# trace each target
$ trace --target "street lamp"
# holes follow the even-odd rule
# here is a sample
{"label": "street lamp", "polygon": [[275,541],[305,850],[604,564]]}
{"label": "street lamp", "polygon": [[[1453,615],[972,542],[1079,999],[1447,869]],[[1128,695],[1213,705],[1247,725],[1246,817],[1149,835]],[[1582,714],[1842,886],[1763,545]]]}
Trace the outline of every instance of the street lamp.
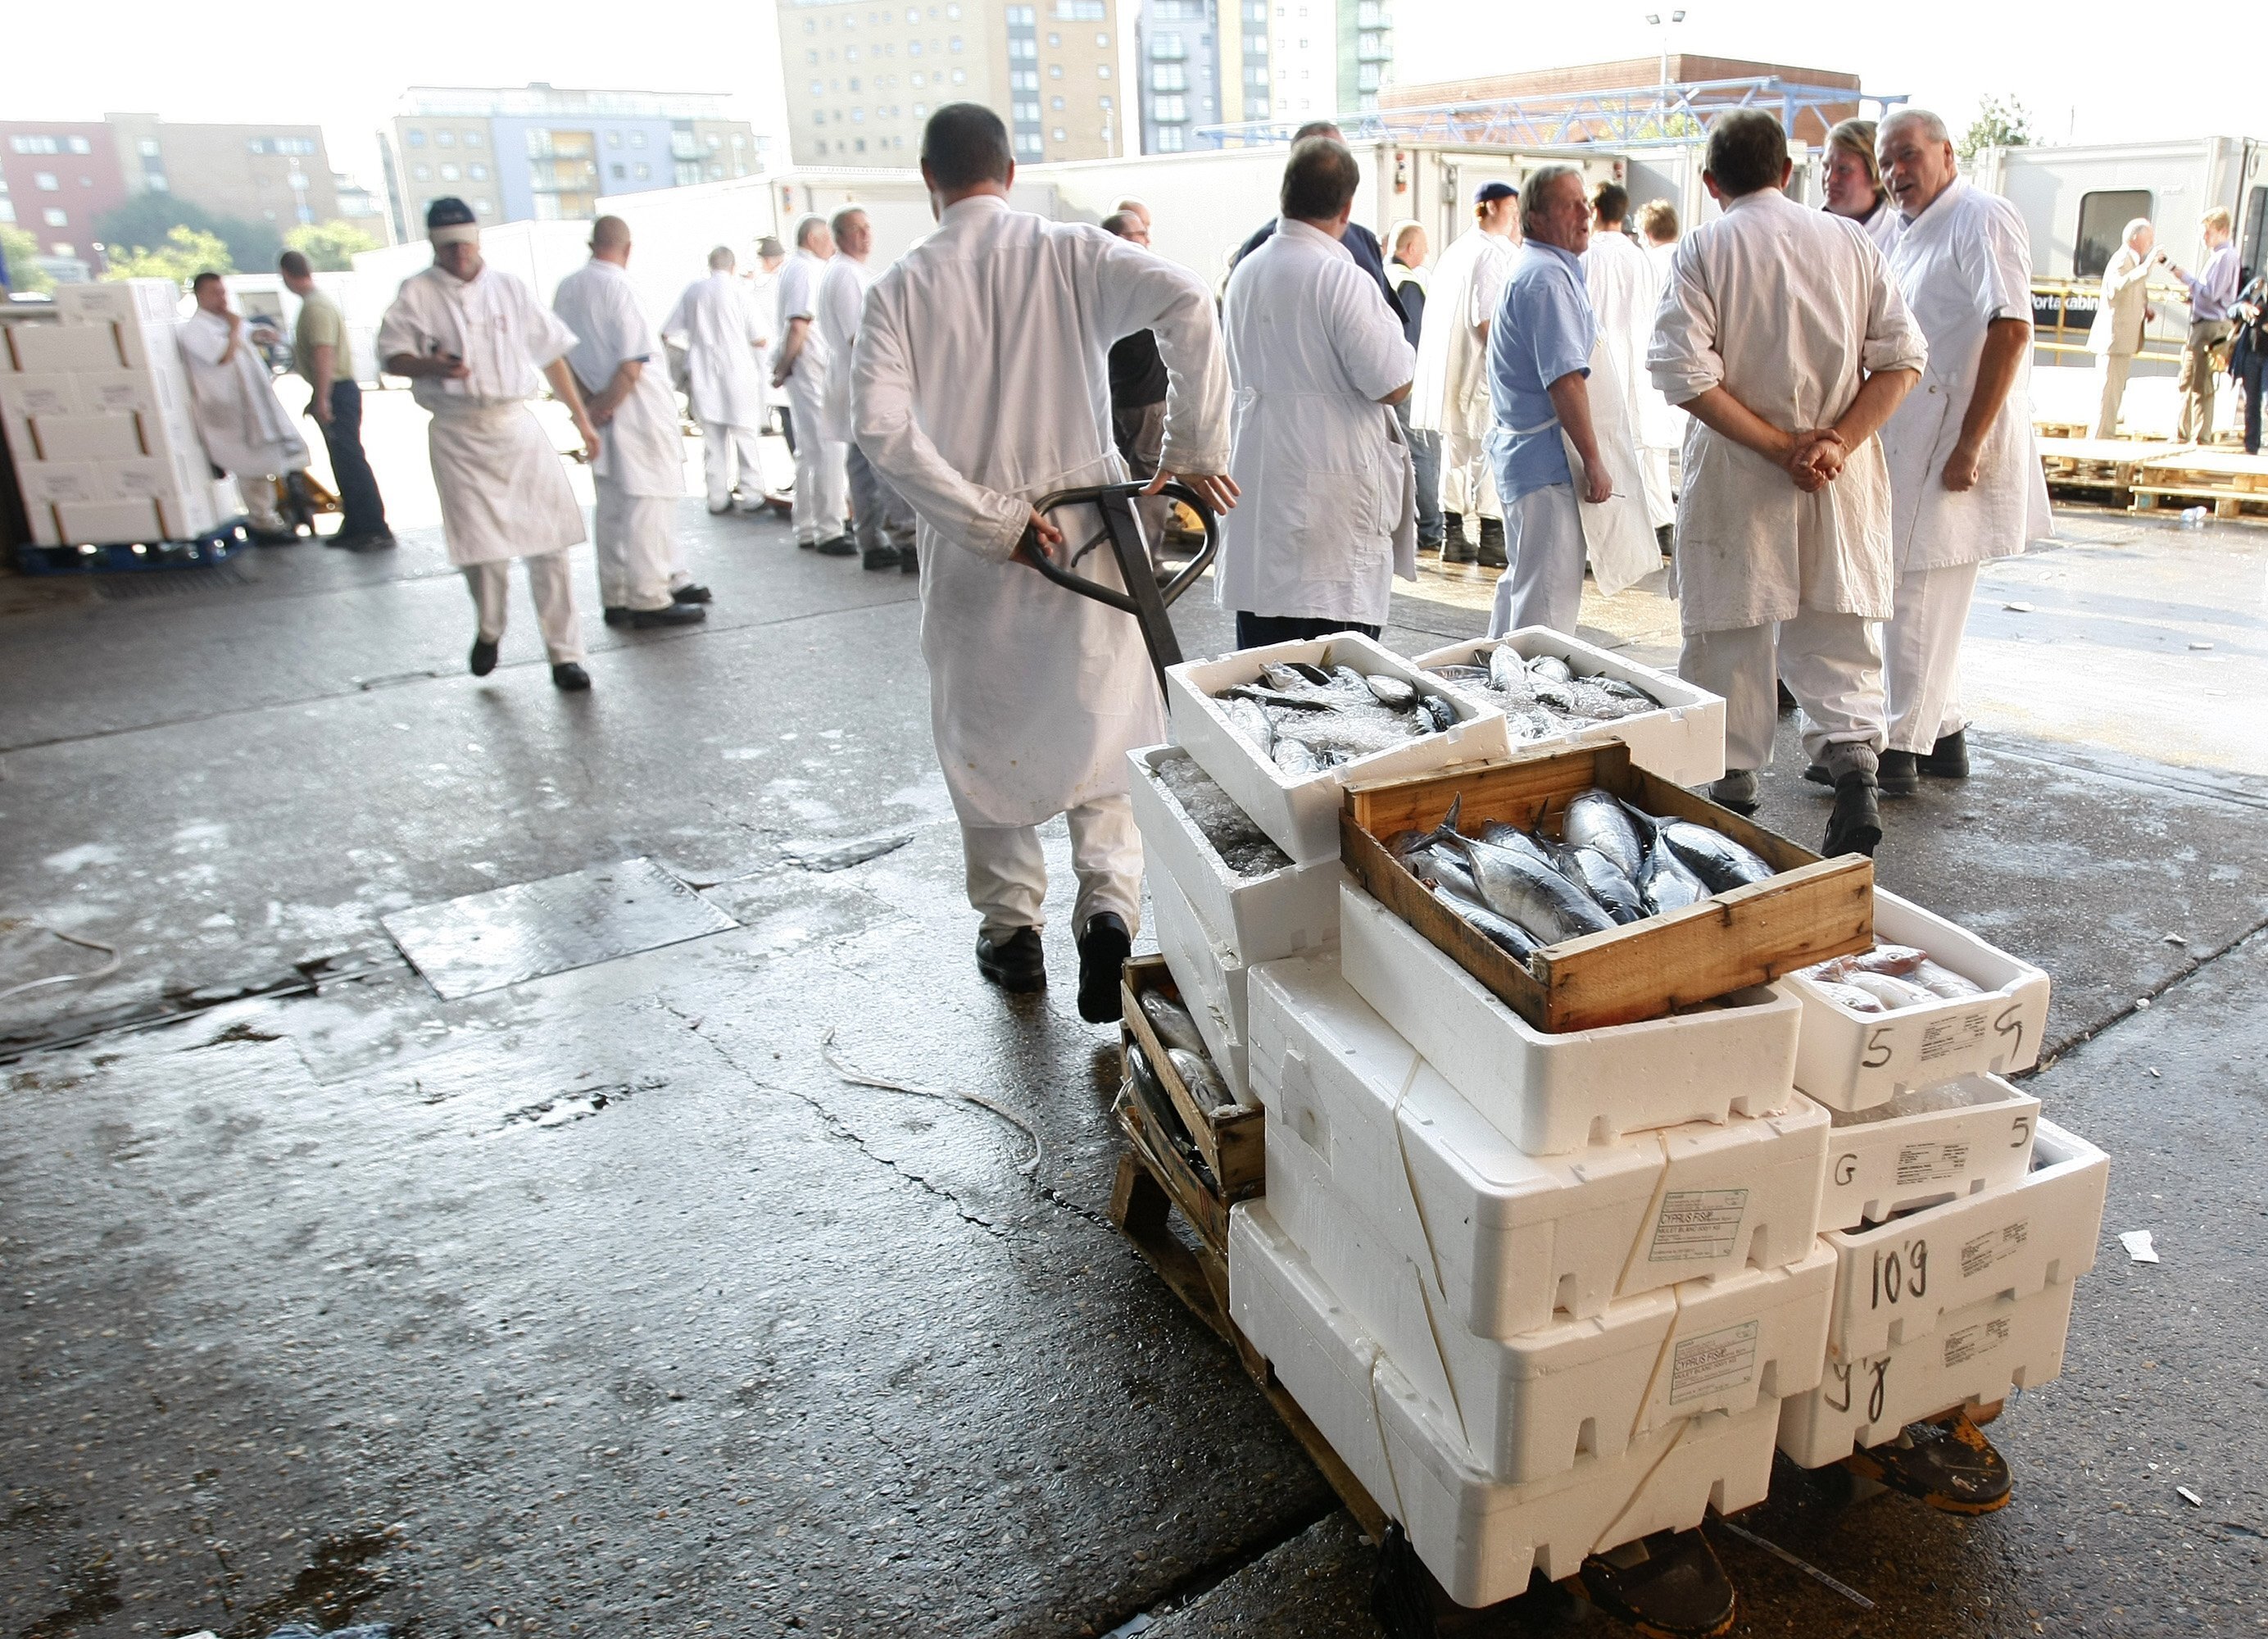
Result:
{"label": "street lamp", "polygon": [[1669,52],[1669,28],[1684,22],[1686,11],[1680,9],[1670,11],[1666,24],[1660,13],[1648,13],[1645,15],[1646,23],[1657,32],[1660,48],[1660,85],[1666,90],[1670,81],[1668,62]]}

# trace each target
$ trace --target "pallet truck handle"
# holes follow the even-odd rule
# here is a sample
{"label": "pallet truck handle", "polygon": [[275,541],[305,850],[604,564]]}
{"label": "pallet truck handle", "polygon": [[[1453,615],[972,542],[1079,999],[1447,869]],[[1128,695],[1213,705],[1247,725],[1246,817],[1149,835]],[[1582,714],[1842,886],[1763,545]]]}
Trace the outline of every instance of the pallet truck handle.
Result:
{"label": "pallet truck handle", "polygon": [[1124,590],[1107,586],[1057,561],[1039,543],[1035,529],[1028,526],[1014,556],[1064,588],[1133,616],[1141,631],[1162,691],[1167,668],[1181,663],[1182,654],[1167,610],[1213,563],[1219,550],[1219,524],[1211,507],[1197,491],[1176,480],[1169,480],[1157,493],[1188,506],[1201,522],[1204,538],[1200,552],[1162,583],[1158,579],[1133,510],[1133,503],[1148,487],[1137,481],[1056,491],[1031,504],[1042,516],[1064,506],[1092,505],[1101,513],[1104,532],[1070,551],[1067,562],[1074,564],[1107,538],[1117,560]]}

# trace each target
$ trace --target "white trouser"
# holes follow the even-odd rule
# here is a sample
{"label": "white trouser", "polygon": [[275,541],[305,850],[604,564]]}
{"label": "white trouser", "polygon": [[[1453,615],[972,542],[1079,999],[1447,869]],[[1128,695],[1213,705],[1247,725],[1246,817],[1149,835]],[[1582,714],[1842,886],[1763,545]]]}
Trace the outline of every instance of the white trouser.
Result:
{"label": "white trouser", "polygon": [[902,550],[914,544],[915,521],[913,512],[854,443],[845,447],[846,468],[858,543],[864,551]]}
{"label": "white trouser", "polygon": [[2106,354],[2098,356],[2096,360],[2099,390],[2099,402],[2094,433],[2096,439],[2116,438],[2123,398],[2132,361],[2132,355]]}
{"label": "white trouser", "polygon": [[736,484],[745,487],[740,504],[743,511],[754,511],[762,505],[762,469],[759,458],[756,429],[712,422],[703,422],[703,468],[708,506],[711,512],[721,512],[730,505]]}
{"label": "white trouser", "polygon": [[245,506],[247,520],[253,528],[265,531],[278,531],[287,527],[277,502],[274,478],[267,476],[239,475],[235,481]]}
{"label": "white trouser", "polygon": [[1545,626],[1572,636],[1576,632],[1587,555],[1572,484],[1560,484],[1529,491],[1505,506],[1505,549],[1509,565],[1498,581],[1488,635],[1494,638],[1527,626]]}
{"label": "white trouser", "polygon": [[1969,564],[1911,572],[1901,576],[1895,592],[1894,611],[1883,635],[1889,749],[1928,754],[1939,738],[1964,729],[1965,722],[1958,702],[1960,652],[1979,565]]}
{"label": "white trouser", "polygon": [[654,610],[671,603],[673,559],[675,552],[673,498],[630,495],[608,476],[594,475],[595,503],[593,531],[602,608]]}
{"label": "white trouser", "polygon": [[[580,661],[584,655],[580,629],[574,605],[567,550],[563,549],[523,558],[541,631],[549,661],[555,665]],[[491,643],[500,641],[506,629],[506,602],[511,560],[505,558],[461,566],[477,609],[479,638]]]}
{"label": "white trouser", "polygon": [[[1073,867],[1078,883],[1072,926],[1081,931],[1095,914],[1117,912],[1131,933],[1138,931],[1143,853],[1129,797],[1121,795],[1102,798],[1066,811]],[[1048,874],[1037,827],[981,827],[962,825],[968,898],[982,918],[981,932],[998,941],[1022,927],[1042,927]]]}
{"label": "white trouser", "polygon": [[1685,634],[1678,667],[1681,677],[1726,699],[1726,763],[1729,771],[1756,771],[1771,765],[1777,720],[1776,674],[1802,706],[1802,742],[1808,758],[1838,772],[1854,761],[1854,752],[1833,752],[1832,747],[1866,748],[1856,764],[1871,769],[1884,742],[1882,659],[1874,624],[1857,616],[1804,609],[1793,620],[1740,629]]}
{"label": "white trouser", "polygon": [[847,444],[820,437],[818,417],[806,420],[799,411],[796,414],[797,447],[795,454],[796,483],[792,498],[792,521],[799,544],[814,543],[843,535],[847,503]]}

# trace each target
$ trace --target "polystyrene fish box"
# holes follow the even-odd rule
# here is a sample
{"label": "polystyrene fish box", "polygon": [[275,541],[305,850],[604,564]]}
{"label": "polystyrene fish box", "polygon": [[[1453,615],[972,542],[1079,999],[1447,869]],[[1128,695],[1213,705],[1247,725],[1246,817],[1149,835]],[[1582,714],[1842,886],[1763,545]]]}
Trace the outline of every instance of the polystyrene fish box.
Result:
{"label": "polystyrene fish box", "polygon": [[[0,407],[19,420],[36,416],[65,416],[81,413],[82,403],[76,376],[62,373],[18,374],[0,368]],[[17,446],[18,461],[33,459],[31,445],[23,443]],[[5,343],[0,343],[0,364],[5,360]]]}
{"label": "polystyrene fish box", "polygon": [[193,495],[209,505],[211,487],[209,476],[191,456],[175,453],[102,461],[96,469],[104,499],[184,498]]}
{"label": "polystyrene fish box", "polygon": [[1341,890],[1341,969],[1347,982],[1497,1129],[1533,1156],[1562,1155],[1653,1128],[1779,1112],[1791,1104],[1799,1003],[1778,986],[1742,990],[1691,1011],[1630,1024],[1547,1034],[1527,1023],[1452,958],[1371,896],[1350,884]]}
{"label": "polystyrene fish box", "polygon": [[2110,1166],[2102,1151],[2049,1121],[2036,1121],[2031,1170],[2016,1183],[1929,1207],[1866,1230],[1830,1232],[1822,1239],[1837,1250],[1840,1263],[1829,1340],[1830,1362],[1861,1360],[1938,1330],[1945,1316],[2005,1293],[2024,1297],[2052,1283],[2070,1281],[2094,1266]]}
{"label": "polystyrene fish box", "polygon": [[1217,1068],[1239,1103],[1249,1104],[1248,986],[1248,967],[1215,944],[1170,876],[1158,874],[1149,878],[1156,937],[1186,1008],[1194,1019]]}
{"label": "polystyrene fish box", "polygon": [[1396,1252],[1431,1273],[1456,1324],[1479,1335],[1503,1337],[1601,1312],[1609,1302],[1694,1279],[1796,1263],[1813,1252],[1828,1133],[1827,1112],[1799,1096],[1780,1114],[1667,1128],[1555,1157],[1530,1157],[1490,1124],[1342,980],[1332,952],[1256,968],[1248,981],[1252,1089],[1275,1126],[1297,1135],[1326,1169],[1330,1187],[1358,1204]]}
{"label": "polystyrene fish box", "polygon": [[54,293],[55,307],[65,325],[109,323],[171,325],[180,308],[180,291],[173,280],[162,278],[137,278],[58,285]]}
{"label": "polystyrene fish box", "polygon": [[1145,865],[1153,883],[1161,871],[1171,877],[1205,931],[1236,959],[1249,966],[1336,941],[1339,885],[1344,872],[1335,857],[1248,876],[1233,870],[1156,771],[1165,759],[1189,755],[1176,747],[1159,746],[1130,752],[1130,792],[1136,822],[1143,838]]}
{"label": "polystyrene fish box", "polygon": [[[1525,660],[1549,653],[1565,661],[1579,676],[1604,675],[1636,687],[1661,704],[1659,710],[1584,727],[1566,735],[1513,743],[1518,747],[1591,744],[1617,739],[1628,746],[1634,764],[1681,786],[1698,786],[1719,778],[1725,772],[1725,706],[1723,699],[1664,671],[1647,667],[1547,627],[1527,627],[1507,633],[1503,639],[1457,644],[1429,652],[1413,662],[1420,668],[1454,664],[1485,664],[1498,644],[1507,644]],[[1508,739],[1518,731],[1507,723]]]}
{"label": "polystyrene fish box", "polygon": [[154,543],[171,538],[153,503],[148,499],[57,503],[55,509],[63,542],[70,544],[97,544]]}
{"label": "polystyrene fish box", "polygon": [[1778,1403],[1764,1399],[1746,1414],[1715,1413],[1683,1418],[1631,1442],[1621,1458],[1587,1457],[1550,1479],[1516,1486],[1492,1479],[1473,1462],[1452,1424],[1423,1397],[1316,1275],[1311,1264],[1282,1231],[1263,1200],[1232,1209],[1229,1265],[1232,1318],[1374,1501],[1402,1523],[1418,1554],[1454,1599],[1470,1607],[1492,1604],[1527,1590],[1533,1569],[1555,1581],[1572,1574],[1585,1558],[1660,1531],[1697,1527],[1711,1506],[1728,1514],[1760,1502],[1766,1495],[1779,1414]]}
{"label": "polystyrene fish box", "polygon": [[39,457],[45,461],[86,461],[138,460],[145,454],[136,417],[129,414],[96,413],[62,416],[42,415],[33,417],[31,424]]}
{"label": "polystyrene fish box", "polygon": [[1565,1472],[1585,1455],[1614,1458],[1635,1438],[1680,1418],[1715,1410],[1745,1411],[1758,1399],[1809,1389],[1819,1381],[1836,1254],[1815,1241],[1809,1255],[1790,1268],[1742,1271],[1615,1301],[1590,1318],[1565,1318],[1508,1338],[1479,1337],[1458,1324],[1432,1275],[1397,1252],[1363,1213],[1329,1184],[1324,1165],[1295,1134],[1271,1122],[1266,1134],[1266,1198],[1276,1222],[1415,1387],[1446,1414],[1477,1466],[1495,1480],[1521,1484]]}
{"label": "polystyrene fish box", "polygon": [[18,484],[28,508],[66,503],[94,503],[109,498],[98,468],[92,463],[26,461],[18,462]]}
{"label": "polystyrene fish box", "polygon": [[[1350,631],[1316,641],[1282,644],[1240,651],[1214,661],[1188,662],[1167,669],[1167,691],[1173,736],[1297,864],[1339,856],[1340,789],[1349,783],[1432,772],[1452,764],[1502,759],[1508,751],[1503,713],[1470,699],[1372,640]],[[1257,681],[1263,665],[1292,661],[1323,666],[1344,665],[1366,675],[1387,675],[1448,701],[1458,719],[1448,730],[1425,735],[1311,775],[1288,775],[1233,728],[1214,694],[1231,686]]]}
{"label": "polystyrene fish box", "polygon": [[1824,1466],[1864,1448],[1895,1439],[1907,1424],[1958,1408],[1997,1404],[2015,1388],[2036,1388],[2060,1373],[2075,1294],[2075,1282],[2057,1281],[2023,1296],[1999,1296],[1946,1316],[1938,1331],[1852,1362],[1830,1363],[1819,1387],[1782,1401],[1778,1446],[1793,1461],[1808,1469]]}
{"label": "polystyrene fish box", "polygon": [[217,528],[225,517],[234,515],[234,509],[224,513],[213,486],[194,485],[151,497],[165,537],[174,541],[198,536]]}
{"label": "polystyrene fish box", "polygon": [[13,360],[13,368],[18,372],[72,373],[117,370],[125,365],[114,324],[8,325],[4,333]]}
{"label": "polystyrene fish box", "polygon": [[1881,1013],[1866,1015],[1843,1006],[1799,971],[1786,980],[1804,1007],[1795,1077],[1797,1087],[1831,1108],[1853,1111],[1886,1102],[1903,1091],[1974,1074],[2013,1074],[2037,1062],[2049,1002],[2051,982],[2043,971],[2002,952],[1953,922],[1877,888],[1874,901],[1874,934],[1879,941],[1919,948],[1943,966],[1980,986],[1982,993]]}
{"label": "polystyrene fish box", "polygon": [[1842,1116],[1832,1129],[1819,1219],[1822,1229],[1851,1229],[1959,1197],[2014,1184],[2028,1173],[2040,1106],[2038,1099],[1993,1076],[1970,1076],[1917,1096],[1943,1100],[1948,1106],[1874,1121]]}

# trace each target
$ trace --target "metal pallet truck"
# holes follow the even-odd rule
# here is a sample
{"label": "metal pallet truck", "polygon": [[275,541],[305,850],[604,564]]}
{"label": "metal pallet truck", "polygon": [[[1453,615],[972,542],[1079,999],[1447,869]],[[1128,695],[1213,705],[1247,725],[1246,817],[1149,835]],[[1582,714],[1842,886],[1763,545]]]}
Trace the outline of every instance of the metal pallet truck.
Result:
{"label": "metal pallet truck", "polygon": [[[1112,1220],[1199,1317],[1227,1340],[1351,1512],[1380,1543],[1372,1596],[1372,1613],[1390,1639],[1462,1639],[1530,1632],[1540,1602],[1579,1600],[1621,1620],[1639,1634],[1670,1639],[1712,1639],[1731,1628],[1737,1610],[1734,1591],[1701,1530],[1664,1532],[1587,1559],[1580,1573],[1559,1584],[1543,1584],[1518,1598],[1480,1611],[1455,1606],[1410,1547],[1398,1524],[1389,1521],[1322,1440],[1226,1317],[1225,1266],[1200,1229],[1194,1254],[1164,1226],[1169,1207],[1191,1207],[1138,1145],[1123,1159]],[[1189,507],[1203,526],[1203,545],[1190,560],[1161,580],[1131,503],[1147,486],[1130,482],[1055,492],[1033,504],[1043,516],[1065,507],[1092,506],[1101,513],[1101,530],[1051,555],[1028,529],[1017,555],[1058,586],[1133,616],[1140,629],[1162,692],[1166,670],[1183,659],[1168,609],[1215,559],[1219,543],[1218,521],[1207,504],[1186,485],[1168,481],[1160,492]],[[1078,567],[1107,543],[1118,571],[1118,586],[1096,580]]]}

